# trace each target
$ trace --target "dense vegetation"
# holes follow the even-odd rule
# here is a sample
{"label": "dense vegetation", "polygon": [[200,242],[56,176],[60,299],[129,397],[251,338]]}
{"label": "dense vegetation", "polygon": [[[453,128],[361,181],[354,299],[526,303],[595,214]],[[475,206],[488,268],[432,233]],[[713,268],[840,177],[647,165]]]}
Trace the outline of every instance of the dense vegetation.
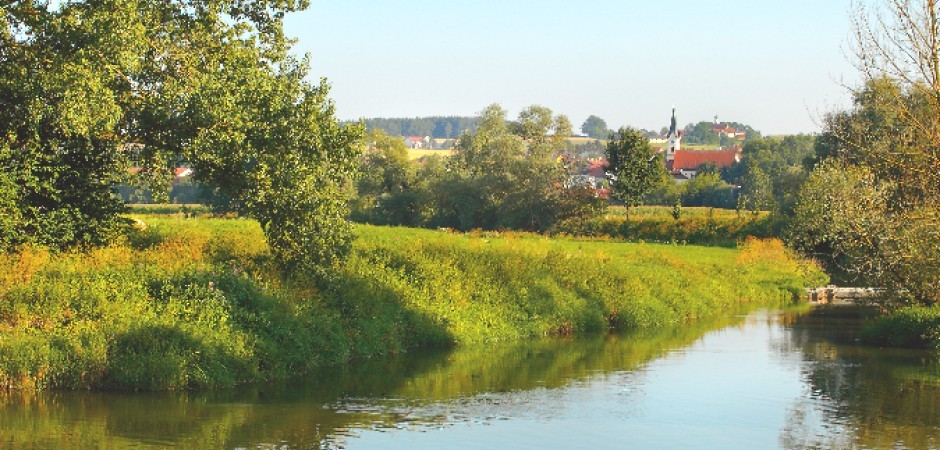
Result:
{"label": "dense vegetation", "polygon": [[722,209],[695,207],[688,208],[648,207],[631,208],[629,216],[623,207],[612,207],[607,214],[584,220],[568,220],[557,225],[551,231],[556,234],[633,241],[691,244],[696,245],[727,247],[733,248],[750,237],[767,238],[778,236],[783,225],[777,217],[766,212],[750,213]]}
{"label": "dense vegetation", "polygon": [[862,339],[869,344],[898,347],[928,348],[940,351],[940,308],[934,307],[913,306],[899,309],[894,311],[871,326],[863,330]]}
{"label": "dense vegetation", "polygon": [[284,280],[257,222],[243,219],[185,219],[180,216],[143,216],[148,228],[130,232],[124,241],[90,251],[53,254],[34,246],[0,257],[0,374],[0,385],[9,388],[49,388],[180,389],[229,385],[254,379],[287,376],[316,366],[425,346],[440,346],[591,330],[646,328],[692,321],[722,312],[742,302],[788,297],[802,287],[824,282],[823,274],[813,266],[793,258],[778,241],[749,240],[741,250],[548,239],[534,235],[494,234],[467,236],[417,229],[362,227],[348,263],[339,269],[329,289],[322,290],[304,279]]}
{"label": "dense vegetation", "polygon": [[770,211],[783,218],[791,216],[799,189],[811,170],[816,156],[815,147],[816,137],[811,135],[784,136],[748,139],[743,145],[740,161],[721,169],[707,165],[700,167],[698,177],[683,183],[678,183],[670,177],[665,178],[643,199],[646,205],[673,206],[678,200],[682,206],[701,206],[752,211]]}
{"label": "dense vegetation", "polygon": [[854,104],[850,110],[829,115],[817,144],[818,162],[799,195],[794,218],[794,242],[805,251],[823,255],[829,264],[843,267],[874,286],[885,287],[898,302],[934,305],[940,303],[940,143],[940,48],[936,44],[940,39],[940,12],[935,0],[913,1],[892,0],[887,3],[888,14],[877,21],[867,21],[868,15],[858,16],[858,40],[856,47],[865,82],[854,94]]}
{"label": "dense vegetation", "polygon": [[446,227],[465,231],[477,228],[490,230],[503,229],[546,231],[559,222],[576,217],[597,215],[604,205],[587,186],[571,186],[567,168],[556,159],[558,150],[572,129],[566,116],[553,114],[550,109],[536,105],[524,109],[515,121],[508,121],[505,110],[493,104],[481,113],[478,128],[472,133],[464,133],[458,141],[456,154],[444,160],[431,157],[419,164],[409,161],[404,144],[397,138],[374,132],[368,138],[375,146],[364,154],[362,176],[358,182],[358,197],[354,200],[353,219],[374,224],[418,226],[431,228]]}
{"label": "dense vegetation", "polygon": [[362,119],[368,131],[373,132],[379,129],[390,136],[429,136],[433,138],[441,138],[452,139],[457,138],[465,132],[471,132],[476,129],[479,124],[479,119],[475,117],[445,116],[433,116],[435,117],[412,118],[372,118]]}
{"label": "dense vegetation", "polygon": [[639,205],[645,195],[651,191],[655,184],[667,176],[664,164],[661,155],[654,152],[647,137],[640,131],[632,128],[621,128],[611,139],[606,148],[605,155],[608,162],[606,171],[612,195],[626,206],[626,212],[631,207]]}
{"label": "dense vegetation", "polygon": [[[683,130],[683,142],[688,144],[697,145],[722,146],[727,146],[740,144],[742,142],[734,137],[730,137],[723,134],[720,135],[712,130],[715,122],[701,121],[700,122],[688,124]],[[747,125],[736,122],[725,123],[737,131],[746,133],[745,140],[755,139],[761,136],[760,132]]]}
{"label": "dense vegetation", "polygon": [[352,228],[346,220],[345,191],[358,156],[358,126],[341,127],[335,118],[326,83],[307,83],[307,61],[293,56],[283,30],[284,15],[306,7],[304,0],[78,1],[60,2],[4,2],[0,10],[0,252],[28,244],[58,249],[109,244],[125,224],[122,202],[111,194],[113,186],[128,179],[130,165],[139,168],[137,181],[164,195],[174,168],[183,163],[194,168],[196,180],[211,190],[213,203],[259,220],[273,252],[286,268],[322,275],[348,251]]}

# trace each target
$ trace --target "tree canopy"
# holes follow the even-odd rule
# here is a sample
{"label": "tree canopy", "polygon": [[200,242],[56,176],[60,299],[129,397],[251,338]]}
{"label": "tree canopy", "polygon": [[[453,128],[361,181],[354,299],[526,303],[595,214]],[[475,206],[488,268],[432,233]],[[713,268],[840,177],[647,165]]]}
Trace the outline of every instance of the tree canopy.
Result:
{"label": "tree canopy", "polygon": [[642,200],[665,175],[665,169],[660,154],[656,153],[649,144],[649,140],[644,133],[632,128],[621,128],[607,146],[606,155],[608,162],[607,172],[613,195],[622,201],[629,207],[639,205]]}
{"label": "tree canopy", "polygon": [[327,85],[306,83],[307,61],[291,56],[282,26],[283,15],[306,7],[303,0],[169,0],[157,2],[138,0],[72,0],[52,6],[42,0],[6,3],[0,10],[0,211],[8,218],[0,227],[0,244],[8,248],[28,241],[57,247],[105,242],[120,228],[122,205],[112,196],[111,187],[124,178],[133,164],[154,188],[169,182],[173,168],[182,163],[193,168],[198,181],[214,189],[217,204],[259,219],[273,250],[286,267],[317,272],[335,262],[348,246],[351,231],[345,220],[344,192],[354,168],[359,127],[342,127],[334,118]]}
{"label": "tree canopy", "polygon": [[608,138],[611,132],[608,128],[606,121],[599,117],[594,115],[590,115],[581,126],[581,132],[592,138],[597,139],[604,139]]}
{"label": "tree canopy", "polygon": [[940,42],[939,10],[935,0],[886,0],[874,13],[861,9],[855,17],[857,61],[866,82],[855,92],[852,110],[831,114],[826,120],[824,132],[817,141],[818,164],[801,192],[796,209],[794,240],[806,250],[828,256],[830,261],[862,276],[867,282],[888,288],[899,298],[929,304],[940,302],[940,149]]}
{"label": "tree canopy", "polygon": [[391,136],[429,136],[433,138],[458,138],[463,132],[474,130],[477,126],[477,117],[447,116],[433,116],[431,117],[405,118],[365,118],[364,122],[368,131],[381,130]]}

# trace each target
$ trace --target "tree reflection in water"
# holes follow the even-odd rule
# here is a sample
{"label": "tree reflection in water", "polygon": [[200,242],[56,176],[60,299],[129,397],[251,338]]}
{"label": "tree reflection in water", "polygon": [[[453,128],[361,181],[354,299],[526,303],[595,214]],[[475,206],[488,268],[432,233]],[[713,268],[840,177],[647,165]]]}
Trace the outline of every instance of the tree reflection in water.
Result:
{"label": "tree reflection in water", "polygon": [[[568,339],[546,339],[443,351],[425,351],[324,369],[298,379],[246,386],[222,392],[149,394],[49,392],[38,395],[6,395],[0,408],[0,447],[31,448],[216,447],[341,448],[373,430],[434,430],[461,424],[527,424],[580,423],[582,413],[601,403],[615,406],[602,411],[605,423],[648,432],[645,442],[681,437],[660,433],[708,427],[743,402],[780,413],[745,417],[726,431],[752,433],[751,425],[779,431],[778,445],[784,448],[847,448],[940,448],[940,366],[935,355],[922,352],[865,348],[853,343],[858,320],[815,314],[767,313],[747,316],[743,314],[693,326],[639,334],[599,335]],[[777,380],[800,380],[792,385],[798,392],[766,392],[749,386],[716,386],[711,383],[735,372],[744,382],[754,376]],[[748,353],[728,359],[728,351],[768,349],[771,372],[740,373],[764,366],[723,366],[736,358],[762,360],[764,356]],[[643,410],[654,405],[712,401],[683,411]],[[711,439],[747,443],[733,436],[698,436],[704,446]],[[652,394],[665,388],[678,392],[667,403]],[[686,423],[700,416],[676,413],[714,411],[715,417],[700,417],[701,423]],[[622,432],[616,428],[596,437],[598,445]],[[643,421],[655,416],[671,423],[660,426]],[[587,430],[596,418],[585,416]],[[681,389],[673,388],[675,382],[689,383]],[[603,395],[621,397],[604,403]],[[699,369],[715,370],[704,378]],[[696,397],[694,391],[712,391]]]}
{"label": "tree reflection in water", "polygon": [[787,424],[781,434],[781,444],[786,448],[940,448],[940,365],[937,353],[900,349],[879,349],[857,345],[856,336],[864,311],[854,311],[822,310],[816,313],[799,316],[788,327],[788,345],[803,355],[801,371],[808,391],[788,409]]}

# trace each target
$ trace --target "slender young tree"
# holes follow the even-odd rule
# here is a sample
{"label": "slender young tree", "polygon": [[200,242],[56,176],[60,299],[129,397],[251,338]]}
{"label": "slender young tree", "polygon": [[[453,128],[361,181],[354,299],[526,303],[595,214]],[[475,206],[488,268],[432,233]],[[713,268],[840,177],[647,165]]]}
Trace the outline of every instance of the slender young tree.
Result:
{"label": "slender young tree", "polygon": [[629,208],[639,205],[645,195],[650,192],[665,175],[665,169],[660,155],[656,153],[649,144],[649,139],[641,132],[632,128],[621,128],[608,144],[606,148],[606,156],[608,161],[607,174],[612,190],[612,195],[624,202],[629,213]]}

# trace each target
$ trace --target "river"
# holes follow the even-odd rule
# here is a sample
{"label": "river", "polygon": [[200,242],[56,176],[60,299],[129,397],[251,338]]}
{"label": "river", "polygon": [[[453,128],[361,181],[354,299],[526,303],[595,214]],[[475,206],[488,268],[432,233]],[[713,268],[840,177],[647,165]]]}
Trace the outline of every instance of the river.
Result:
{"label": "river", "polygon": [[695,448],[700,449],[811,448],[940,448],[940,364],[935,353],[860,347],[853,341],[859,320],[830,314],[772,310],[761,310],[688,327],[644,333],[545,339],[442,351],[424,351],[326,369],[297,379],[247,386],[222,392],[157,394],[48,392],[38,395],[7,395],[0,407],[0,446],[7,448],[384,448],[417,449],[460,448]]}

